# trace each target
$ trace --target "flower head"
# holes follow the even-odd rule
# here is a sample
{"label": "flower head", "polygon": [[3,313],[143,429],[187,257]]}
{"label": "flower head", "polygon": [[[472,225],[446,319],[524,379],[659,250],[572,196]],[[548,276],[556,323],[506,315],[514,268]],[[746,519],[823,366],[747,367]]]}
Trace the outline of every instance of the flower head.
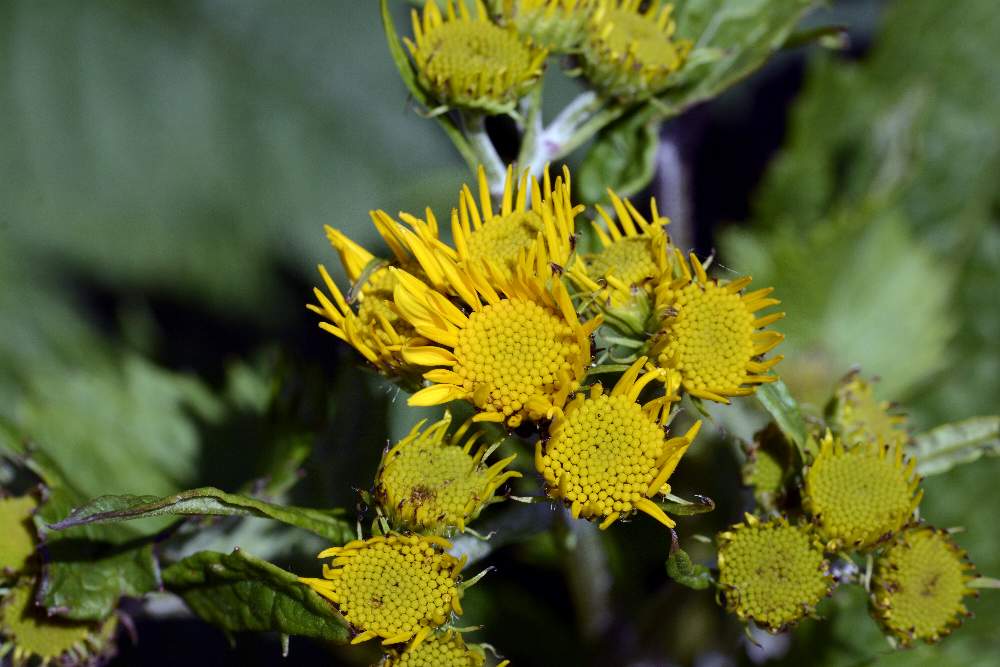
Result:
{"label": "flower head", "polygon": [[741,292],[752,281],[748,276],[726,283],[709,279],[702,265],[694,255],[690,255],[690,268],[679,251],[675,251],[676,263],[680,278],[662,282],[656,289],[656,307],[663,315],[661,329],[653,347],[659,365],[680,371],[684,389],[694,396],[728,404],[728,397],[751,395],[756,385],[776,380],[777,376],[765,375],[783,357],[777,356],[765,361],[760,358],[784,338],[780,333],[760,330],[783,317],[785,313],[775,313],[756,318],[756,312],[780,302],[768,296],[773,288],[767,288],[748,293]]}
{"label": "flower head", "polygon": [[[699,430],[699,421],[684,436],[668,438],[665,432],[677,386],[676,377],[659,368],[640,373],[647,359],[643,357],[634,363],[607,395],[600,384],[594,385],[588,394],[580,393],[550,425],[548,441],[536,444],[536,467],[546,480],[548,494],[569,504],[573,516],[600,520],[602,529],[638,510],[649,514],[668,527],[676,525],[650,497],[670,491],[668,480]],[[666,383],[666,395],[641,405],[637,401],[642,390],[655,380]]]}
{"label": "flower head", "polygon": [[965,553],[955,544],[946,531],[921,526],[903,532],[878,559],[872,583],[872,612],[885,629],[906,645],[918,640],[933,642],[948,634],[961,616],[969,614],[963,603],[964,597],[974,593],[968,584],[973,577],[973,566],[967,561]]}
{"label": "flower head", "polygon": [[458,258],[461,262],[477,264],[487,261],[493,262],[506,274],[510,275],[525,253],[542,255],[545,263],[550,261],[560,265],[566,264],[572,252],[572,242],[575,232],[575,217],[584,207],[572,205],[570,198],[571,183],[569,170],[564,168],[561,176],[552,183],[546,168],[541,186],[536,179],[525,170],[516,184],[512,167],[508,166],[502,199],[499,208],[495,210],[484,169],[480,167],[478,171],[479,206],[468,184],[462,187],[458,209],[452,212],[452,230]]}
{"label": "flower head", "polygon": [[645,10],[643,0],[600,0],[588,23],[586,39],[582,50],[585,75],[592,85],[608,95],[629,100],[646,98],[660,92],[670,84],[672,75],[684,65],[692,46],[689,40],[673,40],[676,26],[671,16],[674,5],[657,0],[646,3]]}
{"label": "flower head", "polygon": [[547,52],[534,46],[514,29],[501,27],[491,22],[481,0],[476,0],[476,15],[472,17],[464,0],[447,0],[444,16],[435,0],[427,0],[422,16],[414,9],[412,15],[414,40],[404,40],[412,56],[420,86],[435,100],[444,105],[483,111],[492,114],[508,113],[514,110],[518,100],[526,94],[542,74]]}
{"label": "flower head", "polygon": [[35,595],[36,582],[31,578],[23,578],[0,601],[0,656],[10,657],[12,667],[26,667],[33,665],[47,667],[64,666],[68,667],[101,664],[114,653],[113,639],[117,628],[117,617],[113,615],[100,622],[74,621],[52,616],[35,604]]}
{"label": "flower head", "polygon": [[0,534],[3,538],[0,542],[0,581],[15,577],[25,569],[35,550],[37,540],[36,531],[30,520],[39,503],[31,494],[26,496],[0,498]]}
{"label": "flower head", "polygon": [[718,556],[719,578],[727,609],[743,620],[750,620],[772,632],[780,631],[811,613],[822,598],[830,592],[833,582],[821,548],[806,526],[791,525],[783,518],[762,522],[748,514],[745,521],[718,535],[719,547]]}
{"label": "flower head", "polygon": [[831,406],[832,420],[846,446],[862,443],[881,441],[891,445],[905,446],[909,439],[906,429],[906,417],[892,412],[890,403],[878,400],[874,394],[873,384],[860,378],[858,373],[850,373],[838,386]]}
{"label": "flower head", "polygon": [[395,303],[403,315],[429,343],[404,347],[402,353],[408,363],[434,368],[423,375],[432,384],[409,397],[410,405],[436,405],[455,400],[469,400],[478,410],[474,420],[504,422],[514,428],[525,419],[536,420],[550,418],[582,380],[590,360],[590,335],[600,322],[598,318],[581,325],[562,281],[542,277],[549,267],[520,265],[512,277],[505,276],[491,261],[483,267],[448,265],[449,285],[471,311],[468,315],[441,294],[407,272],[397,271],[399,282],[395,291]]}
{"label": "flower head", "polygon": [[494,0],[493,4],[499,8],[498,13],[503,21],[513,24],[520,33],[528,37],[535,43],[557,53],[564,53],[576,50],[585,35],[585,28],[591,13],[598,3],[597,0]]}
{"label": "flower head", "polygon": [[[477,645],[467,645],[459,633],[449,629],[449,631],[433,635],[415,647],[409,647],[405,651],[389,653],[381,664],[384,667],[483,667],[487,659],[482,648]],[[497,667],[504,667],[509,661],[503,661]]]}
{"label": "flower head", "polygon": [[508,479],[522,476],[518,472],[504,470],[517,456],[513,455],[488,466],[484,460],[495,447],[482,446],[473,454],[472,449],[481,433],[468,437],[463,445],[458,444],[467,432],[468,422],[448,440],[445,434],[452,420],[447,413],[445,418],[424,429],[422,421],[383,457],[376,479],[376,496],[387,514],[399,524],[412,530],[442,532],[454,526],[463,532],[468,521],[476,517],[485,505],[493,501],[493,493]]}
{"label": "flower head", "polygon": [[743,472],[744,483],[754,487],[754,491],[759,503],[768,504],[778,495],[782,493],[794,467],[795,452],[777,426],[772,423],[754,436],[754,446],[748,453],[748,459]]}
{"label": "flower head", "polygon": [[323,579],[305,578],[300,580],[334,603],[347,621],[360,632],[351,643],[359,643],[382,636],[384,645],[413,641],[416,646],[436,628],[445,624],[452,612],[461,614],[460,595],[457,578],[465,562],[444,553],[452,545],[439,537],[390,535],[351,542],[342,547],[334,547],[319,553],[320,558],[334,557],[331,565],[323,565]]}
{"label": "flower head", "polygon": [[828,433],[821,443],[820,453],[805,475],[804,505],[811,514],[819,532],[832,550],[846,546],[861,549],[869,548],[902,528],[910,520],[922,497],[922,492],[918,490],[919,479],[914,473],[916,461],[912,459],[905,465],[901,447],[882,444],[864,444],[846,450],[841,440]]}

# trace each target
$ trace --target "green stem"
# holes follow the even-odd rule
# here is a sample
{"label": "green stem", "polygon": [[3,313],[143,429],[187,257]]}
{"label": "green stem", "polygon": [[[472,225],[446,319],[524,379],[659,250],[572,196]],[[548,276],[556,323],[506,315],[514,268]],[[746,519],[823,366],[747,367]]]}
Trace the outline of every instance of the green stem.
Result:
{"label": "green stem", "polygon": [[496,196],[503,192],[506,175],[506,168],[489,137],[485,127],[484,116],[480,114],[463,113],[462,117],[465,128],[465,136],[475,156],[477,164],[473,166],[474,172],[480,164],[484,167],[491,192]]}
{"label": "green stem", "polygon": [[599,529],[591,522],[573,519],[564,507],[558,512],[559,518],[553,527],[553,536],[563,557],[567,579],[582,635],[593,643],[606,633],[612,621],[610,594],[612,582],[607,556]]}

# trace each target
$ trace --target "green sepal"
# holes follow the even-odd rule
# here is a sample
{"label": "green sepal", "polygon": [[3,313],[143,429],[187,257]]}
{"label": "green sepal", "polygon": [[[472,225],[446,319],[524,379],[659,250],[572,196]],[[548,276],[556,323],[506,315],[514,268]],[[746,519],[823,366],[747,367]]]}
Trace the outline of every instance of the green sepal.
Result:
{"label": "green sepal", "polygon": [[697,590],[703,590],[712,585],[713,581],[710,573],[707,567],[694,563],[685,551],[678,547],[671,551],[666,563],[666,570],[671,579],[684,586]]}

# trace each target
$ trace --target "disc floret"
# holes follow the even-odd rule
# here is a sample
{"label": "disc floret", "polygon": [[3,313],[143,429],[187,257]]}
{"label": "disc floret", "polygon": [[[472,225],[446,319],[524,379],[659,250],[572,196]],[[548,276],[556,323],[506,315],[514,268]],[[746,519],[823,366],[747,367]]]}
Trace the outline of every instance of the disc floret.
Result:
{"label": "disc floret", "polygon": [[[384,667],[483,667],[486,663],[485,651],[480,646],[466,644],[461,635],[453,630],[435,634],[415,647],[411,647],[401,652],[390,653],[381,664]],[[504,660],[496,667],[503,667],[510,663]]]}
{"label": "disc floret", "polygon": [[455,528],[463,532],[468,522],[476,517],[487,504],[495,502],[494,493],[506,481],[522,474],[505,469],[517,456],[512,455],[489,466],[484,461],[495,447],[481,446],[474,454],[472,450],[482,433],[478,432],[462,441],[470,424],[466,423],[449,439],[446,433],[451,423],[450,415],[446,414],[445,418],[424,429],[424,421],[416,425],[410,433],[385,454],[377,474],[375,495],[386,514],[399,526],[415,530],[439,533]]}
{"label": "disc floret", "polygon": [[[536,467],[545,479],[548,494],[567,503],[574,518],[581,517],[600,521],[600,528],[605,529],[617,520],[641,510],[669,527],[676,525],[651,498],[660,493],[670,493],[668,480],[699,430],[700,421],[681,437],[668,438],[665,432],[677,386],[675,378],[661,369],[642,370],[647,360],[643,356],[631,366],[607,395],[600,384],[595,384],[588,393],[580,393],[550,425],[548,441],[536,444]],[[641,391],[655,380],[665,384],[666,394],[641,405],[637,401]]]}
{"label": "disc floret", "polygon": [[763,522],[747,513],[744,522],[718,534],[719,549],[718,554],[719,582],[727,609],[745,621],[751,620],[771,632],[778,632],[792,625],[813,612],[817,604],[832,590],[833,582],[821,547],[807,525],[791,525],[783,517]]}
{"label": "disc floret", "polygon": [[528,92],[542,74],[547,53],[545,49],[536,47],[513,28],[505,28],[492,23],[481,0],[476,0],[475,16],[470,12],[464,0],[446,0],[444,15],[435,0],[427,0],[422,14],[412,11],[413,39],[404,40],[412,56],[419,84],[433,100],[443,105],[496,114],[513,112],[520,98]]}
{"label": "disc floret", "polygon": [[319,553],[320,558],[333,558],[332,564],[323,566],[323,579],[305,578],[300,580],[335,604],[344,617],[358,633],[351,643],[360,643],[376,637],[383,637],[383,644],[396,644],[413,640],[413,645],[417,645],[431,634],[434,629],[446,624],[452,613],[461,614],[458,575],[465,562],[444,553],[452,546],[445,539],[434,537],[390,534],[351,542],[342,547],[334,547]]}
{"label": "disc floret", "polygon": [[766,373],[783,358],[776,356],[765,361],[762,356],[779,344],[783,337],[781,333],[760,330],[785,316],[782,312],[756,317],[755,312],[781,302],[768,296],[774,290],[770,287],[743,294],[743,290],[752,280],[747,276],[725,283],[709,278],[702,264],[692,252],[690,256],[690,267],[679,251],[675,251],[675,266],[681,277],[661,283],[656,290],[656,306],[662,317],[653,349],[658,365],[680,371],[684,390],[699,398],[728,403],[729,397],[751,395],[758,384],[776,381],[778,377]]}
{"label": "disc floret", "polygon": [[820,453],[805,475],[803,503],[830,549],[849,548],[866,549],[876,545],[904,527],[912,518],[922,496],[915,470],[916,462],[913,458],[906,462],[901,448],[880,443],[859,445],[849,449],[845,448],[841,440],[828,433],[821,443]]}
{"label": "disc floret", "polygon": [[947,532],[926,526],[920,526],[903,532],[879,557],[872,583],[872,613],[885,629],[905,646],[917,640],[934,642],[946,635],[969,613],[963,602],[965,597],[974,594],[968,583],[974,578],[974,568]]}

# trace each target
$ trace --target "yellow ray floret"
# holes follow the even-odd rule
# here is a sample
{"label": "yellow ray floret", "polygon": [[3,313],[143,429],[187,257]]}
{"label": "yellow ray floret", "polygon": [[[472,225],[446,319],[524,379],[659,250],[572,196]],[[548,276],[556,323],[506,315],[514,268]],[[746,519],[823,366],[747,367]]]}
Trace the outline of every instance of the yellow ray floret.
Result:
{"label": "yellow ray floret", "polygon": [[582,52],[584,73],[590,83],[607,95],[627,100],[642,99],[660,92],[670,85],[673,76],[685,63],[692,46],[690,40],[674,40],[676,26],[671,16],[674,5],[656,0],[600,0],[587,25],[587,35]]}
{"label": "yellow ray floret", "polygon": [[450,288],[472,312],[466,313],[423,281],[403,271],[396,271],[398,282],[394,295],[397,307],[427,344],[405,346],[402,352],[407,363],[434,368],[423,375],[431,384],[409,398],[410,405],[438,405],[454,400],[467,400],[477,408],[476,421],[504,422],[514,428],[525,419],[537,420],[551,417],[581,381],[590,362],[590,335],[599,324],[599,318],[581,324],[564,285],[559,280],[545,277],[539,270],[549,271],[548,267],[520,265],[513,276],[507,276],[490,261],[482,267],[447,265]]}
{"label": "yellow ray floret", "polygon": [[469,10],[464,0],[446,0],[444,15],[435,0],[427,0],[422,15],[412,10],[413,38],[404,40],[412,56],[419,83],[431,98],[444,105],[483,111],[492,114],[508,113],[514,110],[519,99],[527,93],[542,74],[547,54],[545,49],[536,47],[513,28],[503,28],[491,22],[481,0],[476,0],[475,17]]}
{"label": "yellow ray floret", "polygon": [[503,23],[512,25],[523,35],[554,53],[563,53],[576,50],[584,37],[586,25],[594,8],[598,5],[598,0],[492,0],[495,12]]}
{"label": "yellow ray floret", "polygon": [[951,632],[964,616],[970,615],[964,604],[964,597],[976,594],[968,584],[975,576],[973,566],[947,532],[926,526],[921,526],[903,532],[878,559],[872,583],[871,612],[886,631],[893,635],[905,646],[917,640],[933,643]]}
{"label": "yellow ray floret", "polygon": [[465,562],[465,556],[460,560],[445,553],[452,545],[440,537],[391,535],[350,542],[342,547],[334,547],[319,553],[320,558],[333,558],[332,563],[323,567],[323,578],[300,578],[302,582],[333,603],[357,632],[351,643],[359,643],[380,636],[385,644],[397,644],[412,641],[411,647],[418,645],[437,628],[447,623],[452,613],[461,614],[459,573]]}
{"label": "yellow ray floret", "polygon": [[916,461],[904,462],[902,447],[880,443],[864,443],[848,449],[828,432],[821,444],[820,454],[806,472],[802,503],[812,516],[819,532],[832,551],[844,547],[865,549],[876,545],[904,527],[911,519],[922,497],[915,471]]}
{"label": "yellow ray floret", "polygon": [[470,425],[468,421],[449,439],[446,433],[451,423],[450,413],[424,430],[425,420],[418,423],[409,434],[385,454],[376,477],[376,497],[381,507],[396,525],[418,531],[440,533],[455,528],[463,532],[468,521],[476,518],[484,506],[495,501],[494,492],[509,479],[522,476],[519,472],[504,470],[516,458],[516,454],[487,466],[485,459],[496,447],[481,446],[474,453],[472,449],[483,432],[475,433],[460,444]]}
{"label": "yellow ray floret", "polygon": [[694,255],[690,254],[690,268],[680,252],[675,250],[675,268],[681,276],[673,281],[663,281],[656,289],[656,308],[662,315],[660,331],[652,347],[659,365],[681,372],[683,388],[694,396],[728,404],[728,397],[751,395],[758,384],[777,380],[777,376],[765,374],[783,358],[779,356],[764,361],[762,356],[783,341],[783,334],[760,330],[783,317],[783,312],[756,317],[756,312],[780,302],[769,297],[772,287],[748,293],[741,292],[752,280],[747,276],[727,283],[709,279],[702,265]]}
{"label": "yellow ray floret", "polygon": [[779,632],[813,612],[817,604],[832,590],[833,582],[821,547],[807,526],[791,525],[783,517],[764,522],[747,513],[744,522],[718,534],[719,549],[718,553],[719,583],[727,610],[745,621],[752,620],[759,626],[771,632]]}
{"label": "yellow ray floret", "polygon": [[880,440],[890,445],[905,446],[910,439],[906,429],[907,421],[905,416],[892,412],[892,405],[888,402],[878,400],[874,393],[873,383],[863,379],[855,372],[845,377],[837,387],[831,408],[831,416],[834,427],[847,447],[860,443],[872,443]]}
{"label": "yellow ray floret", "polygon": [[502,198],[499,207],[495,208],[484,169],[480,166],[478,173],[479,204],[468,185],[464,186],[460,194],[459,208],[452,211],[452,231],[458,258],[463,262],[477,264],[487,261],[495,262],[505,273],[511,273],[524,253],[542,254],[545,260],[564,266],[570,258],[575,230],[575,216],[585,207],[572,204],[570,196],[571,184],[569,169],[565,168],[552,184],[546,168],[541,185],[525,170],[516,184],[512,167],[508,166]]}
{"label": "yellow ray floret", "polygon": [[[661,369],[641,370],[648,359],[642,357],[634,363],[616,384],[609,394],[605,394],[600,384],[594,385],[588,394],[580,393],[552,423],[549,430],[549,440],[536,444],[536,467],[546,480],[548,494],[567,503],[574,518],[582,517],[599,521],[602,529],[638,510],[648,514],[670,528],[676,525],[651,498],[660,493],[669,493],[668,480],[700,428],[699,421],[684,436],[667,438],[664,428],[670,416],[670,405],[676,398],[677,381],[675,375]],[[665,395],[641,405],[637,402],[641,390],[655,381],[665,383]]]}

